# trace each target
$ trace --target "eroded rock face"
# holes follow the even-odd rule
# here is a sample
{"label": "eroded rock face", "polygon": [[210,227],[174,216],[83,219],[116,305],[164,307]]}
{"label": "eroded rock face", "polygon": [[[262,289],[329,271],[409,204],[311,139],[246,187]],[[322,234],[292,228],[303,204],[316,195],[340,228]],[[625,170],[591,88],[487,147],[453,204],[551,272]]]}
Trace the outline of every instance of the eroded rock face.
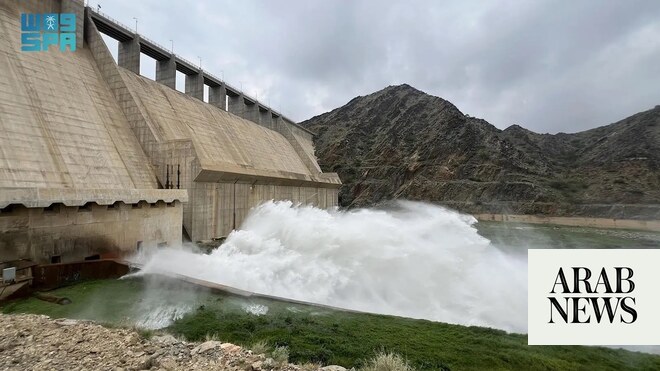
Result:
{"label": "eroded rock face", "polygon": [[[324,171],[337,171],[344,184],[340,192],[341,206],[364,206],[395,198],[437,201],[471,212],[557,213],[570,214],[581,213],[579,209],[565,206],[580,204],[660,204],[660,107],[639,113],[613,124],[573,134],[537,134],[515,124],[502,131],[484,120],[463,114],[451,102],[426,94],[406,84],[387,88],[367,96],[355,98],[344,106],[301,123],[318,134],[315,139],[318,159]],[[607,210],[584,210],[584,213],[606,214]]]}
{"label": "eroded rock face", "polygon": [[255,354],[234,344],[211,341],[200,343],[193,343],[179,340],[170,335],[159,335],[147,340],[133,330],[125,329],[107,328],[89,321],[66,320],[53,320],[46,316],[32,315],[8,315],[0,314],[0,369],[5,370],[47,369],[66,370],[139,370],[146,369],[169,370],[252,370],[256,364],[262,370],[300,370],[296,365],[276,365],[266,368],[266,356]]}

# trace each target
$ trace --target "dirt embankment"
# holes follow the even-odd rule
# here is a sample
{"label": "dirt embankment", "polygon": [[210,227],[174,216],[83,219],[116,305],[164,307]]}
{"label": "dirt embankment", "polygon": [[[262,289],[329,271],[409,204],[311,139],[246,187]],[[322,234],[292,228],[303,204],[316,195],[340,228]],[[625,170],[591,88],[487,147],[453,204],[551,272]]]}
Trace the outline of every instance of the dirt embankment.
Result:
{"label": "dirt embankment", "polygon": [[233,344],[214,341],[195,343],[179,340],[169,335],[160,335],[147,339],[134,330],[117,328],[107,328],[92,322],[71,320],[54,320],[46,316],[34,315],[0,315],[0,369],[5,370],[51,369],[56,370],[140,370],[144,369],[167,370],[246,370],[250,371],[271,370],[304,370],[299,366],[278,362],[261,354],[257,354]]}

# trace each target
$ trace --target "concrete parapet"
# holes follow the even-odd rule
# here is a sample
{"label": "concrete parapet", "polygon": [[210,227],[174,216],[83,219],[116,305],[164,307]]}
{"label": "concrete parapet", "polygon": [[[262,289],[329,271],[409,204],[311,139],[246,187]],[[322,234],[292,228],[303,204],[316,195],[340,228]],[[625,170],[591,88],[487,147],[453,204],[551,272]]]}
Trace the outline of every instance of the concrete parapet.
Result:
{"label": "concrete parapet", "polygon": [[89,202],[94,202],[100,205],[110,205],[119,201],[129,204],[136,204],[142,201],[150,203],[155,203],[159,201],[170,202],[177,200],[183,202],[187,202],[188,198],[187,191],[182,189],[72,189],[68,188],[64,189],[50,188],[2,188],[0,195],[0,209],[12,205],[22,205],[29,208],[41,208],[48,207],[55,203],[60,203],[66,206],[82,206]]}

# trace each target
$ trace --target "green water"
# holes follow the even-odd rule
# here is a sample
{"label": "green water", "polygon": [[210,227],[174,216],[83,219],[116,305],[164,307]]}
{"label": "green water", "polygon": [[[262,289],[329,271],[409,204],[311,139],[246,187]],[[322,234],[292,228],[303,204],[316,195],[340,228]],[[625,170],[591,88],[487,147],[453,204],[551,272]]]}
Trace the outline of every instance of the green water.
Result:
{"label": "green water", "polygon": [[312,315],[319,315],[329,312],[313,307],[284,303],[258,298],[250,298],[220,293],[213,293],[204,288],[161,276],[148,276],[115,280],[102,280],[86,281],[49,292],[49,294],[69,298],[73,303],[66,305],[60,305],[40,300],[35,297],[15,301],[5,304],[2,308],[3,313],[15,313],[24,312],[49,315],[55,317],[93,320],[112,325],[157,329],[169,326],[177,319],[200,308],[245,314],[271,314],[275,311],[287,311]]}
{"label": "green water", "polygon": [[547,248],[567,248],[571,249],[582,248],[588,249],[605,248],[627,248],[631,249],[660,248],[660,232],[654,232],[577,227],[548,225],[508,223],[496,222],[479,222],[476,226],[479,234],[489,239],[494,245],[507,250],[525,251],[526,249]]}

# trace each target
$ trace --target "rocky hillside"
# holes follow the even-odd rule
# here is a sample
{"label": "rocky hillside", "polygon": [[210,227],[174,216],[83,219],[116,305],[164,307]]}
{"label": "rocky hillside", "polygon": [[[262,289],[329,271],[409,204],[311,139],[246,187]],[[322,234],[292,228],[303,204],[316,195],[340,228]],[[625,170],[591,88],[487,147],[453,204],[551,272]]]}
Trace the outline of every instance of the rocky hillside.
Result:
{"label": "rocky hillside", "polygon": [[553,215],[582,215],[621,218],[660,218],[657,204],[660,204],[660,106],[609,125],[574,134],[538,134],[514,125],[502,131],[484,120],[464,114],[448,101],[426,94],[406,84],[387,88],[367,96],[355,98],[344,106],[301,123],[316,133],[316,151],[324,171],[337,171],[344,183],[339,197],[342,206],[364,206],[395,198],[402,198],[440,202],[468,212],[486,212],[537,213]]}

